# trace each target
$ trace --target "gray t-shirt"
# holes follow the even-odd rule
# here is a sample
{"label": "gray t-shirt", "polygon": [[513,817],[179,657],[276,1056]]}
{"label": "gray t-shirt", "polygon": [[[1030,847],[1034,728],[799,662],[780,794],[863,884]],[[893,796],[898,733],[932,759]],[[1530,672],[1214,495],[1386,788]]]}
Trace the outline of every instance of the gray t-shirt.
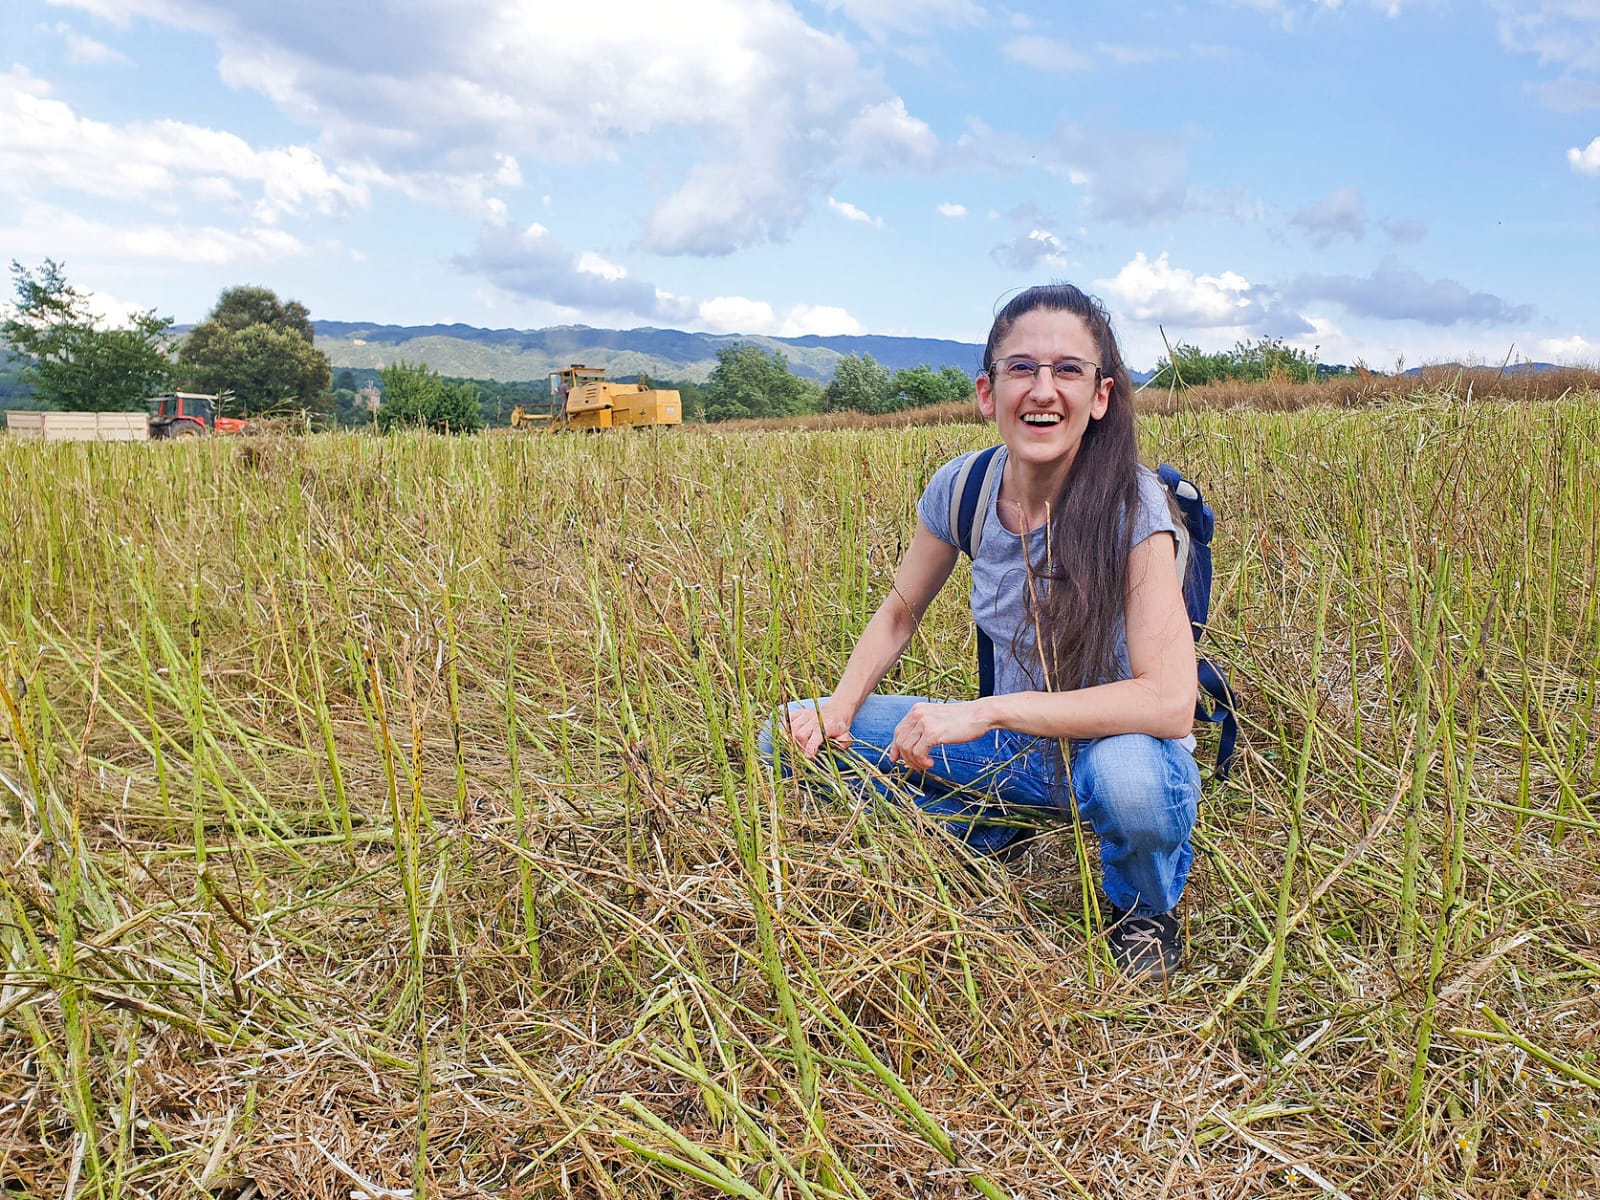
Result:
{"label": "gray t-shirt", "polygon": [[[1000,694],[1046,689],[1026,609],[1027,568],[1023,543],[1036,566],[1045,560],[1046,528],[1035,529],[1024,538],[1005,529],[996,510],[1000,487],[994,487],[987,510],[974,518],[985,521],[977,558],[972,563],[971,607],[975,621],[995,646],[995,693]],[[918,510],[923,523],[937,538],[960,549],[950,522],[952,493],[961,466],[975,451],[948,462],[936,471],[920,499]],[[1165,489],[1155,473],[1142,465],[1139,469],[1138,511],[1135,515],[1131,545],[1136,545],[1159,530],[1177,535]],[[1131,678],[1124,635],[1119,629],[1117,655],[1122,678]],[[998,469],[1003,471],[1007,449],[1002,445],[998,452]]]}

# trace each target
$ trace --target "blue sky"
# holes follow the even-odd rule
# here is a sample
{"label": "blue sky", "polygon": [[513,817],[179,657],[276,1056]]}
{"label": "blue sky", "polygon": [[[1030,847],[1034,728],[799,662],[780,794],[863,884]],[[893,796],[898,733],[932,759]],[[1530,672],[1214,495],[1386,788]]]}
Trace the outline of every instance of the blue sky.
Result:
{"label": "blue sky", "polygon": [[1375,368],[1452,359],[1600,362],[1600,0],[1197,0],[1184,4],[987,3],[982,0],[386,0],[5,0],[0,7],[0,258],[34,266],[49,255],[110,314],[151,307],[184,323],[199,320],[225,286],[256,282],[307,304],[314,318],[418,324],[659,326],[741,333],[882,333],[981,341],[998,301],[1028,282],[1070,278],[1107,301],[1134,366],[1152,366],[1166,337],[1215,350],[1262,334]]}

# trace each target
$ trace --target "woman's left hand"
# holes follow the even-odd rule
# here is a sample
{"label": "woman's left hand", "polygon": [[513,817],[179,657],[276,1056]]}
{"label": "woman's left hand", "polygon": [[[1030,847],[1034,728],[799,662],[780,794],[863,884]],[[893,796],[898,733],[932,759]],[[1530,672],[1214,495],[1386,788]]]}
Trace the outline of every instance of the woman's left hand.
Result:
{"label": "woman's left hand", "polygon": [[991,726],[984,716],[979,702],[932,703],[920,702],[912,706],[895,730],[888,754],[889,759],[917,770],[929,770],[933,767],[932,752],[936,746],[970,741],[989,731]]}

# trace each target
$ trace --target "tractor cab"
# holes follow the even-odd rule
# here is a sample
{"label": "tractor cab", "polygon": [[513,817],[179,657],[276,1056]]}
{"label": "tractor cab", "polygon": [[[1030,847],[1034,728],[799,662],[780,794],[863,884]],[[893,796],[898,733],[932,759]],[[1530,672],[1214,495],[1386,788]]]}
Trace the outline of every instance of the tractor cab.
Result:
{"label": "tractor cab", "polygon": [[174,392],[151,398],[146,402],[149,413],[149,434],[152,439],[198,436],[214,431],[216,416],[216,399],[214,395]]}
{"label": "tractor cab", "polygon": [[218,397],[212,394],[173,392],[150,398],[146,402],[149,413],[148,428],[151,439],[161,439],[198,436],[210,433],[238,433],[244,431],[245,420],[217,417]]}

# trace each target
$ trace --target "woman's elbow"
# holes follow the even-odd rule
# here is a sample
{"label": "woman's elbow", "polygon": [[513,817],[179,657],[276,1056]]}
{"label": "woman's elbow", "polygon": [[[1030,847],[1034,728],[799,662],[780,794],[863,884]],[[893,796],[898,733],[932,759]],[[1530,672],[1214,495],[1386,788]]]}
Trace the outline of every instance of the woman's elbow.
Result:
{"label": "woman's elbow", "polygon": [[1151,726],[1148,731],[1151,735],[1165,739],[1183,739],[1193,732],[1197,694],[1197,684],[1191,683],[1187,688],[1171,687],[1159,689],[1150,713]]}

